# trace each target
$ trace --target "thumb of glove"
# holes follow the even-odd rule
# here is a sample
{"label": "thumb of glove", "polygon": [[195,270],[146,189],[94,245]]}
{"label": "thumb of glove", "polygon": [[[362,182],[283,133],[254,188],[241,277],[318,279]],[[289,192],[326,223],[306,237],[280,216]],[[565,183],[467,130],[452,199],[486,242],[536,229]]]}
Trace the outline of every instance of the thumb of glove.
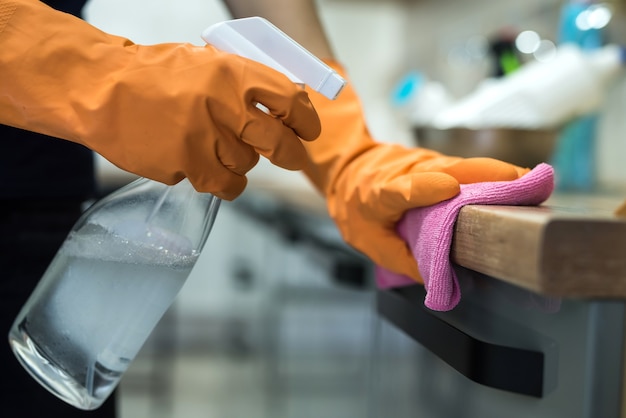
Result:
{"label": "thumb of glove", "polygon": [[446,173],[436,172],[412,172],[394,178],[380,186],[378,193],[371,197],[372,201],[369,206],[372,210],[374,215],[386,219],[391,223],[398,221],[406,211],[413,208],[433,205],[456,196],[460,191],[460,185],[456,178]]}
{"label": "thumb of glove", "polygon": [[[450,159],[450,163],[441,165],[437,170],[448,174],[452,176],[461,184],[468,184],[481,182],[506,181],[511,181],[520,177],[530,171],[529,169],[516,166],[497,159],[477,157],[455,160]],[[437,163],[438,159],[433,159],[433,163]],[[426,162],[421,165],[426,165]]]}

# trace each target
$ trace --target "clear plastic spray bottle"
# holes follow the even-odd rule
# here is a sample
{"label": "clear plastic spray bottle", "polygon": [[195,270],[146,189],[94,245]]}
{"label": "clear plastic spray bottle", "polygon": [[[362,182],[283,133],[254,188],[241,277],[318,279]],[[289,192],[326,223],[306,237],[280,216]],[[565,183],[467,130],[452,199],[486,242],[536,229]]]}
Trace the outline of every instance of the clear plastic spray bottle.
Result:
{"label": "clear plastic spray bottle", "polygon": [[[18,360],[37,381],[59,398],[78,408],[87,410],[96,409],[108,398],[158,322],[174,300],[196,263],[209,234],[217,213],[220,200],[213,195],[196,192],[186,179],[173,187],[146,179],[139,179],[95,203],[76,223],[37,286],[15,320],[9,334],[9,342]],[[345,82],[338,74],[264,19],[255,17],[218,23],[202,33],[204,40],[220,49],[259,61],[285,74],[294,82],[307,85],[332,99],[339,93]]]}

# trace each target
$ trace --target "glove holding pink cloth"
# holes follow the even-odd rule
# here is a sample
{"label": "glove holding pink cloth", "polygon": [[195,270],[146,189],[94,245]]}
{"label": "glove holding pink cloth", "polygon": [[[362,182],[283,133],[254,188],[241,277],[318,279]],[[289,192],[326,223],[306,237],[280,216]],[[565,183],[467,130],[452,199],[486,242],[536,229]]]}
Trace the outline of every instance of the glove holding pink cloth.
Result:
{"label": "glove holding pink cloth", "polygon": [[[541,163],[521,178],[511,181],[486,182],[461,185],[461,192],[453,198],[432,206],[409,210],[398,223],[397,228],[398,233],[408,244],[417,262],[420,273],[424,280],[426,291],[425,305],[432,310],[441,311],[451,310],[459,303],[461,295],[458,281],[450,260],[450,252],[456,219],[462,207],[469,204],[492,205],[538,205],[546,200],[551,194],[554,188],[554,170],[549,164]],[[378,288],[389,288],[416,285],[416,281],[377,266],[376,274]]]}

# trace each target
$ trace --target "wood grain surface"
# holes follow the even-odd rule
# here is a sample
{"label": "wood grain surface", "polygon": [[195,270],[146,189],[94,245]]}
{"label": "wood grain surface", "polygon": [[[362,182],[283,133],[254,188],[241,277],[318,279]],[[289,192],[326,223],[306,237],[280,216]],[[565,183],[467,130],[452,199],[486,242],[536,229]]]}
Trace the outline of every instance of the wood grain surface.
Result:
{"label": "wood grain surface", "polygon": [[575,195],[555,195],[540,207],[491,206],[471,205],[463,208],[457,220],[451,254],[451,258],[455,263],[471,269],[543,294],[555,296],[612,298],[626,298],[626,219],[617,216],[616,211],[624,201],[623,196],[612,197]]}
{"label": "wood grain surface", "polygon": [[[626,298],[626,219],[618,209],[623,205],[626,194],[611,196],[598,196],[567,194],[555,195],[542,205],[537,207],[469,205],[462,209],[456,222],[451,257],[454,262],[465,267],[546,295],[555,296],[617,298]],[[256,181],[250,189],[300,212],[318,217],[328,217],[324,200],[315,190],[297,188]]]}

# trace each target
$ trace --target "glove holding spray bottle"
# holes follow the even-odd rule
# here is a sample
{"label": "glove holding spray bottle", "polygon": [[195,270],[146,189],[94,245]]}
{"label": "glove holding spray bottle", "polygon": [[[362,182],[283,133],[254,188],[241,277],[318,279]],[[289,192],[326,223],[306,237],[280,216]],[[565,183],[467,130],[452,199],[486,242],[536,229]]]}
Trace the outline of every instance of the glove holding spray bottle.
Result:
{"label": "glove holding spray bottle", "polygon": [[[221,200],[212,194],[198,193],[187,179],[173,186],[142,178],[122,188],[94,204],[76,223],[35,290],[18,315],[9,334],[9,342],[20,363],[36,380],[59,398],[78,408],[88,410],[98,408],[115,389],[122,376],[162,316],[174,300],[196,263],[209,234]],[[237,54],[266,65],[284,74],[295,83],[303,84],[331,99],[340,92],[345,82],[339,75],[263,18],[248,18],[219,23],[204,31],[202,37],[209,44],[225,52]],[[271,116],[272,109],[259,102],[258,107]]]}

